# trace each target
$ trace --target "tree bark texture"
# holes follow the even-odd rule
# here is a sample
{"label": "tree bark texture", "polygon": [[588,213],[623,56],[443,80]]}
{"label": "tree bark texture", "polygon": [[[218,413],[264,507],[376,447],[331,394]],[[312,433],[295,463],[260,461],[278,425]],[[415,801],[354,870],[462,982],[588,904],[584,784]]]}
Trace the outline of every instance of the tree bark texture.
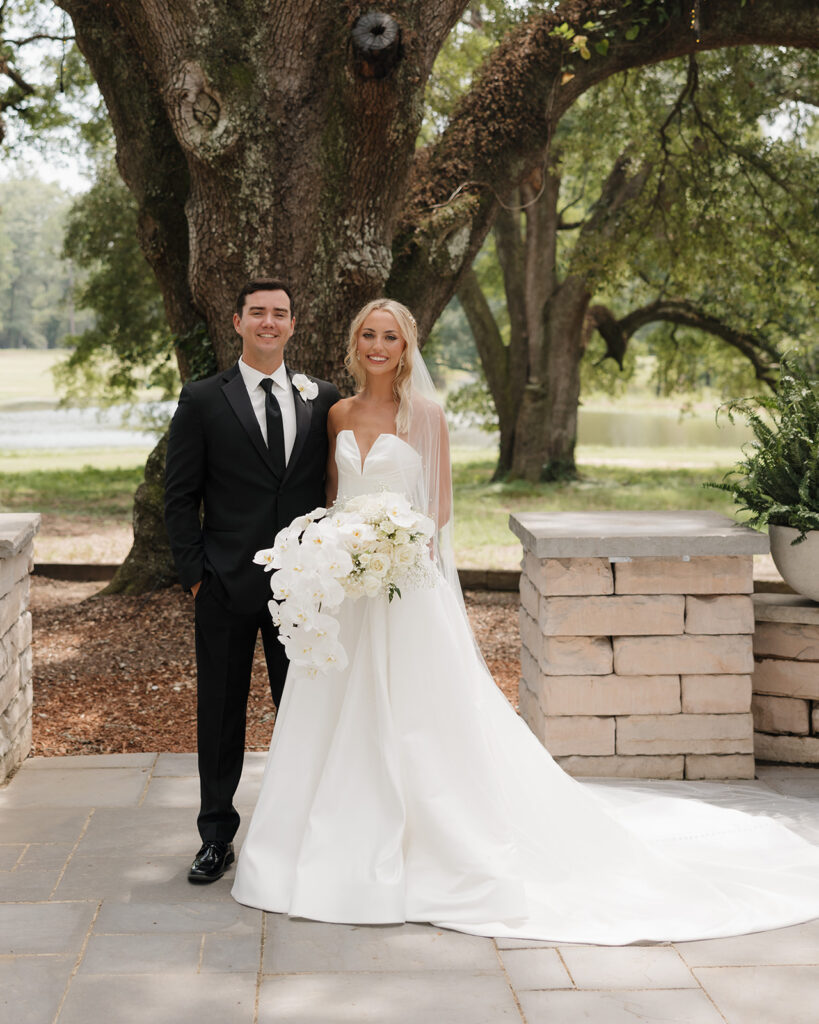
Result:
{"label": "tree bark texture", "polygon": [[[350,318],[365,301],[385,292],[406,302],[415,313],[423,339],[456,289],[496,217],[499,195],[508,195],[535,164],[560,117],[585,90],[615,72],[704,49],[752,43],[819,47],[819,6],[811,0],[710,0],[703,6],[699,42],[689,27],[690,4],[669,0],[653,4],[568,0],[556,11],[541,13],[509,35],[485,66],[439,141],[428,150],[415,151],[427,79],[442,44],[468,0],[395,0],[384,13],[397,24],[399,41],[383,59],[352,43],[354,30],[374,9],[354,0],[232,0],[57,0],[73,19],[77,40],[99,84],[114,125],[119,167],[139,206],[141,245],[158,277],[184,376],[206,330],[213,368],[232,364],[239,347],[230,317],[235,294],[245,279],[260,274],[286,277],[294,287],[297,324],[288,355],[292,366],[347,386],[341,365]],[[590,19],[599,22],[589,41],[609,40],[608,54],[583,61],[551,32],[563,20],[580,27]],[[633,41],[624,36],[637,16],[648,18]],[[657,10],[669,15],[660,25]]]}

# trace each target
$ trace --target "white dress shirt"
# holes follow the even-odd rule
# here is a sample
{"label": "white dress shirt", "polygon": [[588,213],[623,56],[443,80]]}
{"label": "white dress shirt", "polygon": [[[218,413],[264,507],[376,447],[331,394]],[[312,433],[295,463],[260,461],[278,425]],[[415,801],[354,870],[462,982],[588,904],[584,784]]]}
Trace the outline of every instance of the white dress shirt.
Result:
{"label": "white dress shirt", "polygon": [[271,394],[277,399],[281,412],[284,442],[285,462],[288,462],[295,442],[297,427],[293,390],[283,362],[272,375],[267,375],[246,364],[240,355],[238,365],[265,442],[267,445],[267,423],[265,410],[266,394],[260,382],[269,376],[273,383]]}

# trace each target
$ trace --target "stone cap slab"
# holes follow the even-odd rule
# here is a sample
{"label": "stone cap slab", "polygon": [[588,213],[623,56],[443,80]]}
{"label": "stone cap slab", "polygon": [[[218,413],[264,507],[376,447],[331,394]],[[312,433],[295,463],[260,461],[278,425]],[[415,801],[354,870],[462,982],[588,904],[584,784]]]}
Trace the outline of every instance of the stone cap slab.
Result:
{"label": "stone cap slab", "polygon": [[756,621],[777,622],[793,624],[819,625],[819,603],[797,594],[769,593],[759,593],[753,595],[754,612]]}
{"label": "stone cap slab", "polygon": [[0,513],[0,558],[10,558],[19,553],[33,538],[40,528],[41,517],[39,513]]}
{"label": "stone cap slab", "polygon": [[511,530],[522,542],[525,549],[540,558],[605,557],[645,557],[735,555],[748,555],[769,552],[769,541],[766,535],[735,522],[728,517],[709,511],[590,511],[582,512],[524,513],[510,515],[509,524]]}

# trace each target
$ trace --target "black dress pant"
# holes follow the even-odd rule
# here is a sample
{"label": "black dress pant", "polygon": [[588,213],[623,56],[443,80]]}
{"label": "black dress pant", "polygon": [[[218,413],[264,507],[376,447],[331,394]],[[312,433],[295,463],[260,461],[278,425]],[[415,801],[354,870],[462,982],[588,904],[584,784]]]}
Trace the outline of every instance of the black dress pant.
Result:
{"label": "black dress pant", "polygon": [[201,800],[198,827],[203,842],[216,840],[231,842],[238,828],[240,818],[233,805],[233,798],[241,776],[245,744],[246,716],[252,664],[258,632],[261,630],[273,702],[278,709],[282,694],[288,665],[283,646],[279,642],[266,604],[255,613],[239,614],[228,610],[219,599],[221,588],[217,580],[206,575],[195,599],[195,632],[198,688],[197,713],[198,761]]}

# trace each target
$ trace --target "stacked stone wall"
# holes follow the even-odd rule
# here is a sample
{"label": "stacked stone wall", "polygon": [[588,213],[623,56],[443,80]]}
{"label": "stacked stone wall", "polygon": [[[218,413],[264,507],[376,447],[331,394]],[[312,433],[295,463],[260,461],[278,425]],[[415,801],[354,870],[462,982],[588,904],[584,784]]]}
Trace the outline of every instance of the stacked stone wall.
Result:
{"label": "stacked stone wall", "polygon": [[819,605],[796,595],[760,594],[754,597],[756,628],[754,636],[753,709],[756,755],[760,760],[796,764],[819,764]]}
{"label": "stacked stone wall", "polygon": [[39,526],[39,515],[0,515],[0,785],[12,774],[29,752],[31,743],[33,688],[32,681],[31,616],[28,610],[30,572],[33,566],[33,538]]}
{"label": "stacked stone wall", "polygon": [[754,777],[753,722],[751,712],[754,616],[752,598],[752,555],[612,558],[603,557],[537,558],[531,550],[525,553],[520,585],[522,660],[519,710],[532,729],[564,768],[575,775],[705,779]]}

